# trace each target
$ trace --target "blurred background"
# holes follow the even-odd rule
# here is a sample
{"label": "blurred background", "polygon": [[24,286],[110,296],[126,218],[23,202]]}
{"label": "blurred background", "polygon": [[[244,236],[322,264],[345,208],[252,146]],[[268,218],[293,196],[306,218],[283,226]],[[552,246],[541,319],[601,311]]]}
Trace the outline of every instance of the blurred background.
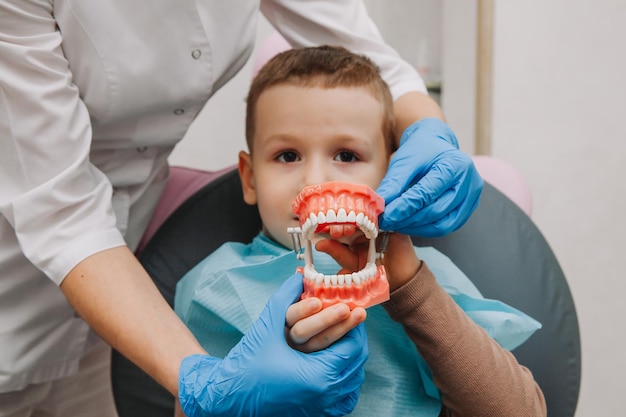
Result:
{"label": "blurred background", "polygon": [[[533,206],[532,218],[552,247],[570,284],[579,318],[582,341],[582,382],[577,416],[621,415],[624,373],[626,365],[622,342],[626,342],[626,305],[622,297],[626,292],[626,279],[619,260],[626,248],[626,188],[622,171],[626,165],[626,2],[622,0],[537,0],[515,1],[472,0],[365,0],[371,15],[378,24],[384,38],[422,73],[432,94],[441,104],[466,153],[491,155],[505,161],[520,171],[532,190]],[[244,130],[245,99],[252,69],[251,61],[235,79],[218,93],[197,118],[187,136],[171,155],[170,163],[215,171],[236,163],[238,150],[245,149]],[[258,25],[259,42],[273,31],[262,19]]]}

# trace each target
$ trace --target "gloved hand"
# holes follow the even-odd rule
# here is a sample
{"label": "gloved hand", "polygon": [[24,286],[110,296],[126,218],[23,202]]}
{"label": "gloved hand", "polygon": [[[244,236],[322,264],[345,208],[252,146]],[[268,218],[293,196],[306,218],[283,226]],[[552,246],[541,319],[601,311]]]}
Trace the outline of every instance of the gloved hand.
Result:
{"label": "gloved hand", "polygon": [[302,274],[293,274],[271,298],[258,319],[240,341],[223,360],[205,355],[191,355],[182,361],[179,377],[179,399],[183,410],[188,417],[219,416],[342,416],[351,412],[357,403],[360,387],[364,380],[364,364],[369,356],[367,338],[363,324],[353,329],[342,338],[326,349],[312,353],[305,354],[289,347],[285,338],[285,322],[287,309],[302,293]]}
{"label": "gloved hand", "polygon": [[458,142],[452,130],[441,120],[434,118],[427,118],[415,123],[408,127],[402,135],[399,148],[391,159],[388,171],[377,190],[378,194],[385,199],[386,206],[384,212],[379,219],[379,225],[382,230],[396,231],[404,234],[428,237],[442,236],[456,230],[466,222],[477,206],[484,183],[477,171],[470,157],[458,149]]}

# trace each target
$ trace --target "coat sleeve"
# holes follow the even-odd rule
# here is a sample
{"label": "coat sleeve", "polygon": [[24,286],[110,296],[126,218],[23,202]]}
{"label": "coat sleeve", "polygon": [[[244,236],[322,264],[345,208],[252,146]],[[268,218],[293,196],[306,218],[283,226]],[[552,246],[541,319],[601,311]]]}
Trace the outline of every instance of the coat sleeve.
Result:
{"label": "coat sleeve", "polygon": [[369,16],[363,2],[359,0],[335,0],[313,1],[289,0],[261,0],[261,11],[268,20],[285,38],[294,48],[327,44],[343,46],[350,50],[370,57],[380,68],[382,77],[388,84],[394,99],[410,91],[427,92],[425,84],[415,69],[401,57],[392,47],[385,43],[375,24]]}
{"label": "coat sleeve", "polygon": [[473,322],[436,281],[427,264],[423,261],[420,270],[410,282],[393,292],[389,301],[383,305],[392,319],[401,323],[431,370],[434,382],[441,393],[443,405],[442,416],[546,416],[546,407],[543,393],[527,368],[519,364],[514,356],[504,349],[479,326]]}
{"label": "coat sleeve", "polygon": [[89,114],[72,79],[70,67],[63,54],[61,34],[56,25],[51,2],[28,0],[0,2],[0,133],[0,213],[12,226],[21,250],[30,261],[58,284],[75,265],[93,253],[125,243],[118,229],[111,205],[112,188],[105,175],[90,164],[91,127]]}

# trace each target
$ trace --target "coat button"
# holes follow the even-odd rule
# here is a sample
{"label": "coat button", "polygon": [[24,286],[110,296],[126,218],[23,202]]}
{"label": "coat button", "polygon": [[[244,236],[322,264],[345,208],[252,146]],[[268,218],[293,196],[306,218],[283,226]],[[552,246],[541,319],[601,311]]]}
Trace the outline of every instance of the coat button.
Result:
{"label": "coat button", "polygon": [[192,55],[193,59],[197,59],[196,60],[200,58],[202,53],[200,49],[195,49],[191,52],[191,57]]}
{"label": "coat button", "polygon": [[175,110],[174,109],[174,114],[177,115],[182,115],[185,111],[184,109],[180,108]]}

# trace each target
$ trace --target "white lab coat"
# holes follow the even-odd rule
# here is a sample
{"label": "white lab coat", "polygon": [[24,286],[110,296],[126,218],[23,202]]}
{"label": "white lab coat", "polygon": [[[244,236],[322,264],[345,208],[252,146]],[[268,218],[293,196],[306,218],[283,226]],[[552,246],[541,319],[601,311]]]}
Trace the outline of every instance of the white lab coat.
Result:
{"label": "white lab coat", "polygon": [[0,392],[18,390],[31,383],[43,382],[71,374],[92,340],[88,327],[74,312],[57,287],[76,264],[95,252],[126,244],[133,249],[139,241],[168,176],[167,157],[208,99],[244,65],[253,48],[259,7],[292,45],[339,44],[371,56],[380,67],[395,97],[412,90],[426,91],[417,73],[383,42],[360,1],[346,0],[307,1],[301,0],[236,0],[119,0],[97,1],[69,0],[0,0]]}

